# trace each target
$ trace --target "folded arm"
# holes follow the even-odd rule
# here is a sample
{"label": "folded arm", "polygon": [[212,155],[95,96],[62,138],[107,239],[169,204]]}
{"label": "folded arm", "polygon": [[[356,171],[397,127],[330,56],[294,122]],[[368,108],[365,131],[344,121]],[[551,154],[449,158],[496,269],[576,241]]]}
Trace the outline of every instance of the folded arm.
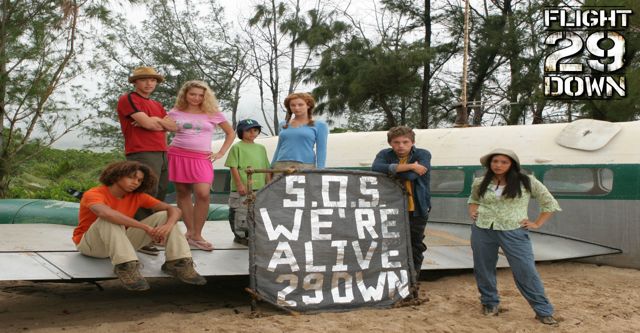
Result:
{"label": "folded arm", "polygon": [[372,165],[372,170],[378,172],[396,176],[400,178],[412,181],[425,174],[430,169],[430,155],[426,154],[413,163],[402,164],[394,163],[389,163],[385,157],[386,153],[380,151],[377,155]]}
{"label": "folded arm", "polygon": [[145,112],[135,112],[130,115],[134,122],[134,126],[141,127],[151,131],[164,131],[167,129],[163,125],[163,119],[161,118],[148,116]]}

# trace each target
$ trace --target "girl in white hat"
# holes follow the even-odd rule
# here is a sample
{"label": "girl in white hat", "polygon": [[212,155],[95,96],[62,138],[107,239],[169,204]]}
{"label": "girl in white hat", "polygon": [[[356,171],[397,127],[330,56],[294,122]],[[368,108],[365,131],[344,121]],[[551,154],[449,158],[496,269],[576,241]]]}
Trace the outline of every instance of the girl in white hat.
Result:
{"label": "girl in white hat", "polygon": [[[485,315],[499,315],[499,300],[496,277],[496,266],[498,258],[498,248],[502,249],[511,267],[516,285],[521,293],[532,307],[536,314],[536,319],[545,324],[554,325],[558,323],[553,317],[554,309],[545,294],[544,287],[535,266],[535,262],[529,235],[529,229],[538,229],[550,218],[553,212],[561,210],[557,202],[543,184],[534,177],[521,172],[518,156],[513,151],[506,149],[496,149],[480,158],[481,164],[487,168],[486,175],[474,180],[468,201],[469,214],[473,221],[471,239],[474,264],[474,273]],[[527,214],[530,197],[536,198],[541,212],[535,220],[529,220]]]}

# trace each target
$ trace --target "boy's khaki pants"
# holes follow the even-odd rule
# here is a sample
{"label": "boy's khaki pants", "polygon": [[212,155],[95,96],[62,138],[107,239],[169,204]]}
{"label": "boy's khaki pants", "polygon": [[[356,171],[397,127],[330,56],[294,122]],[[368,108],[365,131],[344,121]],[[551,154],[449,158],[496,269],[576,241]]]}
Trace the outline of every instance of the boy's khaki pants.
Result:
{"label": "boy's khaki pants", "polygon": [[[110,258],[113,265],[116,265],[127,262],[137,260],[136,250],[152,242],[151,238],[144,230],[137,228],[126,228],[122,225],[112,223],[98,217],[83,236],[80,242],[77,246],[78,251],[83,254],[88,256],[100,258]],[[165,253],[166,261],[170,261],[184,258],[188,258],[192,257],[189,245],[176,224],[172,229],[167,238],[165,248]],[[155,227],[166,223],[167,217],[166,211],[157,212],[139,222]]]}

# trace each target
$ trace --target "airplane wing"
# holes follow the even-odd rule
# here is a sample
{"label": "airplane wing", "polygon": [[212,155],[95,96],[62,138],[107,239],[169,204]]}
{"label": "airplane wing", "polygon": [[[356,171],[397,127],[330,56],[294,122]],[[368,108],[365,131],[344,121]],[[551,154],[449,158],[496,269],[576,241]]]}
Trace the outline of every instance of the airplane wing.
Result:
{"label": "airplane wing", "polygon": [[[469,240],[471,232],[470,225],[465,223],[433,222],[427,222],[426,241],[428,248],[422,268],[424,270],[464,269],[473,268],[473,259]],[[535,261],[552,261],[583,258],[594,256],[621,253],[619,249],[612,248],[565,237],[537,232],[530,232],[530,237],[532,241]],[[500,250],[497,267],[510,267],[506,258]]]}
{"label": "airplane wing", "polygon": [[[12,224],[0,226],[0,280],[93,280],[115,278],[113,267],[108,259],[98,259],[85,256],[79,253],[71,240],[71,235],[74,227],[64,225],[44,224]],[[248,252],[247,247],[233,243],[233,235],[229,229],[228,222],[219,221],[206,223],[204,234],[217,248],[212,252],[208,252],[197,250],[192,251],[194,261],[198,272],[205,276],[215,276],[248,275]],[[166,258],[161,250],[159,255],[155,256],[138,253],[139,258],[142,265],[141,273],[146,277],[168,277],[159,269]]]}
{"label": "airplane wing", "polygon": [[[108,259],[99,259],[83,256],[78,252],[71,240],[73,227],[53,224],[9,224],[0,226],[0,280],[55,280],[70,281],[95,280],[115,278],[113,267]],[[210,221],[205,224],[204,236],[213,243],[216,248],[212,253],[193,249],[193,258],[199,273],[204,276],[223,276],[248,275],[249,260],[247,247],[232,242],[233,236],[226,221]],[[473,267],[472,252],[469,244],[470,226],[465,224],[429,222],[427,226],[427,242],[428,248],[422,270],[468,269]],[[535,233],[531,233],[536,261],[562,260],[617,253],[621,250],[557,236]],[[143,266],[141,273],[147,277],[167,277],[159,268],[164,261],[164,254],[162,250],[158,256],[152,256],[140,253],[139,258]],[[506,259],[501,253],[497,267],[509,267]]]}

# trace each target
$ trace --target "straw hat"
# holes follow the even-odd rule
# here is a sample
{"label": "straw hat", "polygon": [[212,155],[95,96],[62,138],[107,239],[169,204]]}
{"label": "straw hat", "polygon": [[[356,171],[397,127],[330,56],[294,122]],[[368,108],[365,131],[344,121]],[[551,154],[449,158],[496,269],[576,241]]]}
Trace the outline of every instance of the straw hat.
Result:
{"label": "straw hat", "polygon": [[129,83],[134,83],[136,80],[146,78],[155,78],[158,82],[159,83],[163,82],[164,78],[163,76],[156,72],[155,68],[144,66],[139,67],[135,68],[132,74],[128,79]]}
{"label": "straw hat", "polygon": [[493,150],[487,154],[481,157],[480,160],[481,165],[482,165],[488,168],[489,166],[491,156],[496,155],[504,155],[510,157],[516,164],[520,165],[519,159],[515,152],[511,150],[502,148],[498,148]]}

